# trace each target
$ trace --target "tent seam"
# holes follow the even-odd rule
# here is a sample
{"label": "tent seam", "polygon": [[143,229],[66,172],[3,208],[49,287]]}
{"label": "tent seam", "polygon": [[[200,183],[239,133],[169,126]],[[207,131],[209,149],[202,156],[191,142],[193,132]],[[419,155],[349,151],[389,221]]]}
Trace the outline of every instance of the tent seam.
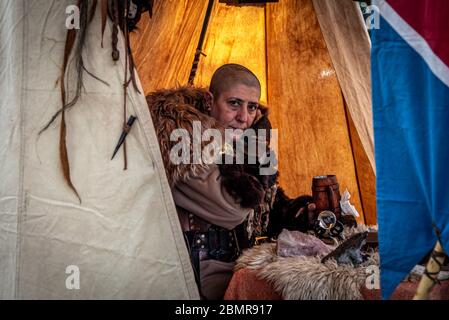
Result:
{"label": "tent seam", "polygon": [[[27,91],[24,85],[26,80],[25,74],[26,66],[26,55],[28,48],[26,39],[27,35],[26,31],[28,26],[26,17],[22,25],[22,48],[21,79],[21,97],[19,105],[19,113],[20,117],[19,122],[19,139],[20,143],[19,160],[19,177],[17,207],[17,217],[16,240],[16,255],[15,259],[16,265],[16,270],[14,292],[14,298],[19,299],[19,287],[20,279],[19,281],[21,254],[21,219],[24,212],[26,197],[24,194],[24,160],[25,156],[24,131],[24,119],[23,114],[24,104],[26,103]],[[22,13],[25,18],[27,11],[27,2],[24,0],[22,2]]]}

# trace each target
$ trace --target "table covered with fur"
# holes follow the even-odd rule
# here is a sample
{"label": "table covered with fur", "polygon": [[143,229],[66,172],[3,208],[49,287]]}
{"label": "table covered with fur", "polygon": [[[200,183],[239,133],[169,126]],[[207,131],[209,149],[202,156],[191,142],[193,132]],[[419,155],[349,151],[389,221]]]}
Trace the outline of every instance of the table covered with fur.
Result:
{"label": "table covered with fur", "polygon": [[[308,250],[306,255],[290,254],[282,254],[277,243],[266,243],[244,251],[237,261],[234,274],[227,289],[224,300],[274,300],[278,299],[297,300],[380,300],[380,291],[367,284],[373,276],[373,270],[379,266],[379,258],[377,250],[365,250],[363,262],[355,264],[349,263],[339,263],[335,258],[323,259],[328,252],[322,248],[317,248],[308,244]],[[411,299],[415,294],[419,278],[410,278],[399,285],[391,299]],[[449,299],[449,284],[446,280],[436,286],[431,295],[431,299]],[[346,237],[367,231],[367,227],[360,225],[357,229],[345,230]],[[320,253],[312,252],[320,249]]]}

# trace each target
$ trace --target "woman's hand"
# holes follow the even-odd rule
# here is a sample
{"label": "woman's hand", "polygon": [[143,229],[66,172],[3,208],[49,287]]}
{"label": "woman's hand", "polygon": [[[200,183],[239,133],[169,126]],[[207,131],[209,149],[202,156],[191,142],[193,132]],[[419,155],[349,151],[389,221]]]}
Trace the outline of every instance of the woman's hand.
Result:
{"label": "woman's hand", "polygon": [[312,226],[314,222],[315,218],[316,205],[312,202],[307,202],[306,205],[300,208],[294,217],[296,219],[301,215],[307,215],[307,219],[310,227],[311,226]]}

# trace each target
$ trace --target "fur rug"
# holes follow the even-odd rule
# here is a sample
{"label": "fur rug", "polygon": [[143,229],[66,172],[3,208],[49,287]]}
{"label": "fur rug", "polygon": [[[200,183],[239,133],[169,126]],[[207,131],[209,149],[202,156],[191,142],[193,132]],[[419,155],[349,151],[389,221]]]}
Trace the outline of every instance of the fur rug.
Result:
{"label": "fur rug", "polygon": [[[335,260],[331,259],[323,264],[320,261],[321,257],[311,256],[279,257],[276,253],[276,243],[267,243],[244,251],[237,261],[235,271],[242,268],[259,269],[258,277],[269,282],[277,293],[287,300],[359,300],[363,299],[360,289],[365,283],[367,275],[366,268],[371,265],[379,265],[378,251],[373,251],[369,252],[368,259],[362,264],[356,267],[352,265],[338,265]],[[373,230],[362,225],[356,228],[344,230],[346,238],[351,234]]]}

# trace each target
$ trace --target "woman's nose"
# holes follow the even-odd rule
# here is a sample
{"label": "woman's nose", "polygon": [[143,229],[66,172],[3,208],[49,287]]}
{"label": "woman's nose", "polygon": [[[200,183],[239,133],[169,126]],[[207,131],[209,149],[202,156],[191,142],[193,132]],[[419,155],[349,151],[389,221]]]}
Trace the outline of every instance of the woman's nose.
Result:
{"label": "woman's nose", "polygon": [[247,106],[245,105],[243,105],[239,112],[237,116],[237,120],[241,122],[245,122],[246,123],[248,119],[248,113]]}

